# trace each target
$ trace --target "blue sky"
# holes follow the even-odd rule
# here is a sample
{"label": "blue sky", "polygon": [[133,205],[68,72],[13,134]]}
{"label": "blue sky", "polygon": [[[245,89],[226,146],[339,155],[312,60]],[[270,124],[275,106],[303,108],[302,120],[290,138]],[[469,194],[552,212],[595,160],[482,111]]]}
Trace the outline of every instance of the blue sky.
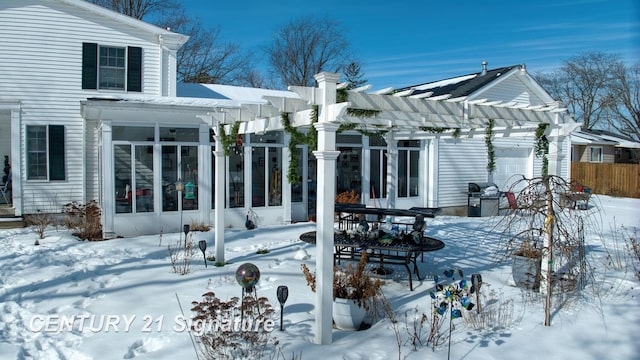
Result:
{"label": "blue sky", "polygon": [[[552,0],[518,1],[477,0],[431,1],[325,0],[321,1],[287,0],[280,1],[228,0],[185,0],[184,4],[191,15],[199,17],[205,26],[219,26],[223,40],[238,43],[245,50],[254,50],[259,56],[261,50],[270,43],[273,34],[286,23],[298,17],[316,14],[333,18],[342,24],[355,56],[361,63],[365,78],[376,89],[392,86],[396,88],[481,71],[481,61],[487,60],[489,69],[524,63],[530,72],[547,71],[560,67],[563,61],[584,51],[602,51],[619,54],[628,65],[640,61],[640,0]],[[262,62],[258,56],[256,63]]]}

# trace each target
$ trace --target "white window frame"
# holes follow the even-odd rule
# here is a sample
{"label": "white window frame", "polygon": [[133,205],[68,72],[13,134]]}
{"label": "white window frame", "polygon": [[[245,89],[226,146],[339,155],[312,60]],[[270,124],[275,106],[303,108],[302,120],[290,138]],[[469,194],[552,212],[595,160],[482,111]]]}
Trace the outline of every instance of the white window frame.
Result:
{"label": "white window frame", "polygon": [[[590,159],[589,157],[590,162],[597,163],[602,163],[603,161],[603,148],[600,146],[591,146],[590,149]],[[598,150],[598,152],[594,154],[594,150]],[[596,155],[597,159],[594,159],[594,155]]]}
{"label": "white window frame", "polygon": [[[97,85],[98,89],[109,90],[117,90],[126,91],[127,83],[127,59],[128,53],[126,47],[116,46],[98,45],[98,81]],[[121,67],[102,63],[103,58],[102,55],[103,50],[109,51],[107,50],[114,49],[119,50],[123,52],[123,56],[122,58],[123,64]],[[116,86],[102,85],[103,81],[103,76],[106,76],[107,71],[121,71],[121,79],[119,79],[122,83],[121,87]]]}

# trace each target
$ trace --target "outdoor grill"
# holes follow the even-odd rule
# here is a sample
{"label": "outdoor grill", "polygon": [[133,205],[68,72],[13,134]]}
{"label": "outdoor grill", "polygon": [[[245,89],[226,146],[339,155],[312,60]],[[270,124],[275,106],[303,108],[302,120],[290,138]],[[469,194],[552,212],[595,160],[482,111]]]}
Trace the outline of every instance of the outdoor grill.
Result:
{"label": "outdoor grill", "polygon": [[468,217],[477,217],[494,216],[498,215],[500,195],[497,185],[493,183],[486,182],[484,183],[468,183]]}

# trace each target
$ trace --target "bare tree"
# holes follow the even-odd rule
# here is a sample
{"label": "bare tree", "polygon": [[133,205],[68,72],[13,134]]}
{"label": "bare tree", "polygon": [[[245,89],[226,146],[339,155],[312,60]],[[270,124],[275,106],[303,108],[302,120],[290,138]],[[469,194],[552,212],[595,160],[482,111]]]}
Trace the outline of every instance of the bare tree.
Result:
{"label": "bare tree", "polygon": [[190,40],[177,51],[177,66],[178,80],[185,82],[212,83],[239,84],[242,74],[248,70],[250,56],[241,53],[239,45],[232,43],[224,43],[220,35],[220,29],[216,28],[204,29],[199,19],[187,17],[182,9],[182,15],[174,11],[172,17],[167,17],[163,25],[179,33],[190,35]]}
{"label": "bare tree", "polygon": [[272,70],[279,78],[283,85],[313,86],[315,82],[314,75],[322,71],[339,72],[347,65],[348,51],[349,44],[340,25],[335,21],[325,16],[320,18],[312,16],[308,16],[293,20],[284,26],[275,34],[273,42],[266,50],[268,61]]}
{"label": "bare tree", "polygon": [[587,52],[565,60],[562,67],[550,74],[537,74],[536,79],[553,97],[564,102],[576,120],[583,123],[583,128],[591,129],[598,125],[605,125],[608,115],[606,102],[608,91],[608,85],[612,80],[610,69],[623,65],[617,55],[600,52]]}
{"label": "bare tree", "polygon": [[91,2],[101,6],[141,20],[165,11],[173,9],[182,6],[174,0],[88,0]]}
{"label": "bare tree", "polygon": [[636,140],[640,141],[640,62],[630,66],[618,66],[614,67],[610,70],[612,74],[612,80],[609,84],[608,89],[608,95],[605,102],[611,114],[610,125],[617,132]]}
{"label": "bare tree", "polygon": [[198,18],[188,16],[181,1],[173,0],[89,0],[97,4],[141,20],[147,21],[161,27],[190,36],[189,41],[178,50],[177,57],[177,66],[178,80],[185,82],[216,83],[232,84],[237,85],[243,83],[243,75],[251,71],[249,62],[250,54],[242,54],[238,44],[223,42],[218,28],[205,28]]}

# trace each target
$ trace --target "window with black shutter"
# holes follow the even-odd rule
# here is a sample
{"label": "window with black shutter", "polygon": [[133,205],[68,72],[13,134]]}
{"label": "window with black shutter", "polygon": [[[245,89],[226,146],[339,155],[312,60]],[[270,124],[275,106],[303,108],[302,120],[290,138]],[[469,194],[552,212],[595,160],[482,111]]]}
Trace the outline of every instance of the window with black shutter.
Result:
{"label": "window with black shutter", "polygon": [[138,47],[127,47],[105,46],[94,43],[83,43],[82,67],[82,89],[96,89],[119,90],[134,92],[142,92],[142,48]]}
{"label": "window with black shutter", "polygon": [[28,125],[26,129],[27,163],[27,178],[30,180],[63,180],[66,178],[65,173],[65,147],[64,126],[60,125]]}

